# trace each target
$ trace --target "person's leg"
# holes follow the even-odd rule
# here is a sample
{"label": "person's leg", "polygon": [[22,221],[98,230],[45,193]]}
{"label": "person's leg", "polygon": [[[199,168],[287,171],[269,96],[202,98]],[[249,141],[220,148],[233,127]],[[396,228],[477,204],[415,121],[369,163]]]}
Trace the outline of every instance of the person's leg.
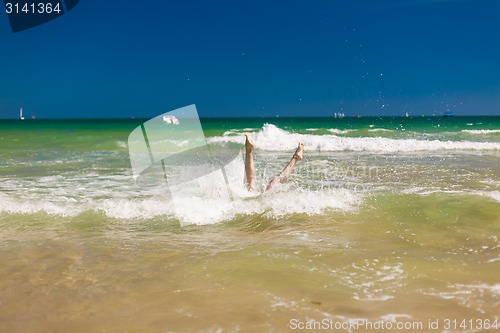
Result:
{"label": "person's leg", "polygon": [[283,183],[287,180],[297,161],[298,161],[302,160],[304,145],[303,143],[299,143],[298,147],[292,158],[288,164],[282,171],[280,174],[272,179],[267,186],[266,191],[270,190],[273,187],[278,183]]}
{"label": "person's leg", "polygon": [[246,187],[249,191],[251,191],[255,189],[254,170],[254,164],[252,150],[253,152],[254,145],[252,141],[251,140],[250,135],[249,133],[245,133],[245,148],[246,152],[245,157],[245,172],[244,183]]}

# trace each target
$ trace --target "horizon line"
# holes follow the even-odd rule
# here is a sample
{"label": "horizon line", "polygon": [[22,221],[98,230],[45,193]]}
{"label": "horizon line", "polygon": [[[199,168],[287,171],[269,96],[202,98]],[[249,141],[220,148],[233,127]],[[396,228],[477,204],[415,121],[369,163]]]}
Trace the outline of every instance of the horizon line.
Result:
{"label": "horizon line", "polygon": [[[403,115],[359,115],[345,116],[341,118],[336,118],[333,116],[271,116],[229,116],[231,117],[223,116],[200,116],[199,119],[258,119],[271,118],[275,119],[302,118],[314,118],[339,119],[345,119],[347,118],[352,119],[375,118],[419,118],[426,117],[445,118],[468,117],[500,117],[500,115],[489,115],[485,114],[481,115],[457,115],[447,116],[443,114],[437,115],[411,115],[407,116]],[[150,119],[157,116],[153,116],[151,117],[88,117],[84,118],[80,117],[70,118],[57,118],[53,117],[43,118],[27,118],[23,120],[16,117],[8,118],[0,118],[0,121],[7,120],[16,120],[24,122],[28,122],[40,120],[135,120]]]}

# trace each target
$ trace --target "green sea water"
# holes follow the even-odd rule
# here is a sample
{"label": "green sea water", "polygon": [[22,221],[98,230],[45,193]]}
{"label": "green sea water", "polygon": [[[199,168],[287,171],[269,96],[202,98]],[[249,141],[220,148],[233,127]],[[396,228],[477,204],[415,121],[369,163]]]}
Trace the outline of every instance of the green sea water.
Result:
{"label": "green sea water", "polygon": [[[171,195],[160,189],[142,189],[135,184],[128,155],[128,134],[145,120],[0,120],[0,332],[272,332],[305,331],[305,323],[350,323],[362,321],[395,325],[391,331],[454,332],[482,332],[477,324],[500,319],[500,117],[401,117],[397,118],[228,118],[200,120],[209,145],[237,144],[243,148],[243,133],[250,132],[254,138],[257,184],[260,189],[286,165],[298,142],[305,142],[304,159],[298,163],[288,182],[270,193],[257,193],[234,200],[228,207],[213,201],[188,198],[173,210]],[[193,223],[183,223],[195,209],[204,215]],[[416,324],[413,330],[395,329],[398,324]],[[350,332],[378,331],[373,328],[361,326]],[[439,320],[438,330],[429,329],[429,322]]]}

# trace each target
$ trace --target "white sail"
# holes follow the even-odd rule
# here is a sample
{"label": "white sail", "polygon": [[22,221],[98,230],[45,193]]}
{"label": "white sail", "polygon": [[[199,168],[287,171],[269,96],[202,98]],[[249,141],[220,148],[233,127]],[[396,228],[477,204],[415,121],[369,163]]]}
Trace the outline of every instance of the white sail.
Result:
{"label": "white sail", "polygon": [[23,111],[21,106],[20,111],[20,120],[24,120],[23,112],[21,111]]}

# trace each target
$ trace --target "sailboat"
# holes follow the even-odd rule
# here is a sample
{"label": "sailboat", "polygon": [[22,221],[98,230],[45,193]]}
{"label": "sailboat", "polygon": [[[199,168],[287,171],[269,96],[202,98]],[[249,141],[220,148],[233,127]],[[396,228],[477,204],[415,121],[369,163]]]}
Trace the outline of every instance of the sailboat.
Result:
{"label": "sailboat", "polygon": [[23,110],[21,106],[20,111],[20,120],[24,120],[25,119],[23,115]]}

